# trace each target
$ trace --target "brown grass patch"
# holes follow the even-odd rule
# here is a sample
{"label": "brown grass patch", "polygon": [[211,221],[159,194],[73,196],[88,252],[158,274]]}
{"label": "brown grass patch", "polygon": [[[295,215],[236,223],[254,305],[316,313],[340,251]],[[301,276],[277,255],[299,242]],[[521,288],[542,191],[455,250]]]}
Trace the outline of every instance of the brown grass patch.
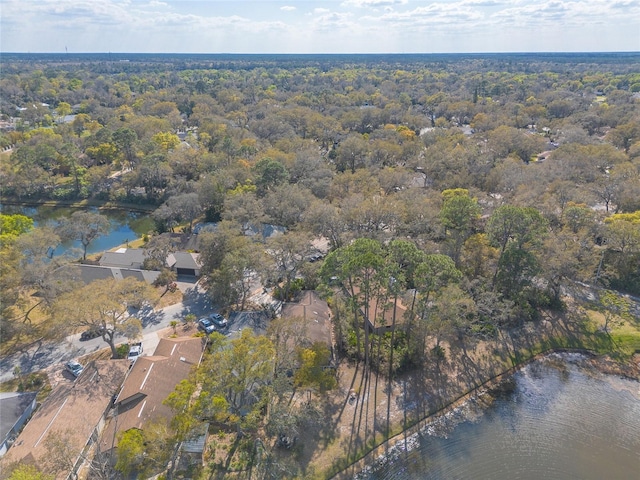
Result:
{"label": "brown grass patch", "polygon": [[182,292],[178,289],[174,292],[168,291],[163,295],[164,290],[165,292],[165,287],[156,287],[156,291],[160,297],[155,307],[157,309],[163,308],[172,305],[182,302],[183,298]]}
{"label": "brown grass patch", "polygon": [[[313,442],[317,435],[313,430],[303,432],[302,442],[317,445],[309,452],[304,451],[305,459],[312,471],[322,472],[322,478],[328,478],[340,472],[336,478],[350,478],[375,456],[384,453],[386,448],[384,440],[422,422],[426,418],[445,407],[482,391],[481,386],[486,385],[503,373],[512,371],[514,366],[523,364],[538,354],[559,348],[578,349],[592,348],[597,344],[590,331],[604,322],[600,312],[590,312],[588,331],[579,316],[560,312],[545,312],[543,321],[527,323],[525,327],[492,339],[480,340],[468,338],[462,343],[445,344],[445,359],[428,358],[424,367],[401,376],[390,384],[385,376],[379,375],[377,385],[375,373],[370,373],[368,381],[362,369],[343,361],[339,368],[339,387],[321,400],[334,415],[327,419],[335,435],[325,443]],[[346,397],[351,389],[357,391],[357,401],[352,406]],[[367,456],[367,461],[352,463],[373,449],[377,453]],[[631,329],[626,324],[621,330]],[[393,441],[401,441],[401,435]],[[377,445],[383,445],[376,449],[371,448]],[[387,411],[389,420],[387,430]]]}

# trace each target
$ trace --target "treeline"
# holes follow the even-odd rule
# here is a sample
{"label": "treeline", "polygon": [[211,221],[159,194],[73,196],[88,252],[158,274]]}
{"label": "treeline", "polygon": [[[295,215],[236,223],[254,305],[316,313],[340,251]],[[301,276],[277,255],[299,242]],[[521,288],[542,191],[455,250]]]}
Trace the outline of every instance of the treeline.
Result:
{"label": "treeline", "polygon": [[[416,383],[416,420],[449,399],[457,388],[472,389],[505,365],[507,354],[517,363],[514,336],[527,336],[527,322],[540,320],[544,312],[565,310],[566,291],[578,282],[640,294],[640,124],[638,59],[632,55],[469,56],[463,58],[377,57],[296,57],[282,63],[275,57],[234,56],[222,59],[133,57],[124,62],[79,58],[27,63],[16,57],[4,58],[0,82],[0,106],[5,126],[0,141],[14,148],[1,156],[0,181],[4,198],[33,201],[56,199],[138,203],[153,207],[157,234],[178,229],[194,234],[196,222],[216,222],[216,228],[197,230],[203,275],[213,300],[224,309],[245,309],[257,284],[272,287],[279,299],[291,299],[300,288],[321,290],[331,301],[336,348],[364,366],[365,390],[381,373],[388,381],[386,418],[377,415],[375,398],[355,404],[366,417],[346,455],[351,460],[379,434],[389,437],[392,382],[398,372],[412,370],[440,381],[426,399],[424,385]],[[306,468],[283,454],[305,430],[319,430],[318,442],[335,434],[328,405],[316,395],[336,386],[328,346],[308,342],[303,318],[272,321],[266,337],[246,332],[231,342],[214,333],[204,365],[166,401],[177,412],[170,434],[158,435],[151,428],[121,438],[130,445],[156,445],[160,459],[119,457],[116,469],[154,472],[166,466],[171,443],[202,421],[213,422],[243,435],[241,470],[257,459],[263,478],[295,477]],[[65,234],[86,246],[107,227],[100,215],[79,213],[57,230],[35,227],[25,216],[1,216],[2,338],[59,338],[75,328],[97,328],[116,355],[113,333],[137,334],[140,327],[123,321],[127,305],[153,301],[153,293],[114,281],[82,288],[60,273],[69,260],[50,255],[50,250]],[[603,313],[603,336],[618,348],[632,344],[611,330],[629,314],[628,303],[609,291],[594,300]],[[145,267],[162,270],[168,254],[176,249],[172,238],[151,234]],[[308,390],[308,401],[291,405],[295,390]],[[585,316],[566,316],[579,332]],[[32,322],[35,309],[55,321]],[[162,283],[167,289],[176,278],[163,270]],[[476,346],[487,345],[492,353],[474,357]],[[442,376],[447,364],[453,376]]]}
{"label": "treeline", "polygon": [[[620,217],[604,222],[612,215],[640,211],[640,122],[637,97],[640,81],[633,54],[618,64],[619,55],[601,55],[428,57],[423,63],[420,57],[341,57],[336,60],[301,56],[281,65],[273,58],[235,56],[227,58],[228,68],[200,68],[203,58],[165,59],[165,63],[111,62],[112,73],[97,72],[104,61],[22,63],[18,58],[4,59],[0,90],[2,114],[16,129],[2,132],[2,144],[15,145],[12,155],[5,155],[0,172],[4,196],[21,200],[94,198],[114,202],[137,202],[156,206],[157,231],[166,231],[202,218],[211,221],[227,220],[242,225],[271,224],[326,237],[334,250],[361,236],[384,242],[408,238],[426,253],[446,253],[460,268],[464,251],[487,234],[484,223],[500,206],[533,207],[546,222],[548,258],[562,257],[578,271],[565,275],[568,279],[600,282],[626,291],[639,292],[637,224],[632,221],[624,241],[613,233]],[[478,207],[477,215],[463,234],[442,217],[446,203],[443,191],[465,188]],[[199,68],[183,68],[186,61]]]}

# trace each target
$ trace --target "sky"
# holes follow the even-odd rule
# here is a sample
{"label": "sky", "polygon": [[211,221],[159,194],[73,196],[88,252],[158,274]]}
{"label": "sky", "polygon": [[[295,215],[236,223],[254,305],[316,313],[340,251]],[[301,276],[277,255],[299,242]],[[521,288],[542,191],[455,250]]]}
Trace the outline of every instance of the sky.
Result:
{"label": "sky", "polygon": [[0,52],[84,53],[101,52],[137,53],[435,53],[640,51],[640,0],[376,0],[285,0],[0,0]]}

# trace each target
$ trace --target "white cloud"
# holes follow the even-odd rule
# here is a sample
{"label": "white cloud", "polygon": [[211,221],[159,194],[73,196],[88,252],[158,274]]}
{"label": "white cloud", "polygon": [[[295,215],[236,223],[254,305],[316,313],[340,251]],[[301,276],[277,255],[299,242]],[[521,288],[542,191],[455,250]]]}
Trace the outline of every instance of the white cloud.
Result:
{"label": "white cloud", "polygon": [[[271,29],[281,30],[286,25],[281,21],[269,21],[254,19],[240,15],[216,16],[208,16],[191,13],[182,13],[174,11],[168,3],[153,0],[147,3],[112,0],[95,1],[91,0],[43,0],[39,3],[25,2],[16,2],[11,1],[7,3],[20,4],[15,14],[26,15],[39,15],[44,23],[58,26],[80,28],[95,25],[110,25],[124,29],[150,29],[148,33],[161,33],[152,31],[155,29],[172,27],[177,28],[222,28],[229,27],[260,31]],[[8,13],[4,7],[3,14]]]}
{"label": "white cloud", "polygon": [[349,7],[365,8],[366,7],[381,7],[397,5],[404,5],[408,3],[408,0],[346,0],[342,2],[342,6]]}
{"label": "white cloud", "polygon": [[354,29],[358,26],[351,21],[352,17],[350,13],[327,12],[313,19],[312,27],[316,30],[324,32],[342,29]]}
{"label": "white cloud", "polygon": [[382,22],[398,28],[421,28],[425,26],[448,25],[454,28],[468,26],[484,19],[484,15],[478,11],[464,7],[463,5],[454,3],[433,3],[423,7],[418,7],[412,10],[387,12],[376,17],[372,16],[363,17],[370,22]]}
{"label": "white cloud", "polygon": [[114,43],[122,51],[207,51],[284,52],[291,51],[352,52],[399,51],[515,51],[539,51],[547,40],[552,50],[640,50],[640,0],[410,0],[307,0],[300,2],[285,0],[108,0],[0,0],[3,4],[0,19],[1,47],[3,51],[60,51],[60,45],[76,45],[76,51],[115,51]]}
{"label": "white cloud", "polygon": [[492,19],[505,24],[522,26],[541,25],[547,25],[551,26],[561,24],[566,26],[573,25],[586,27],[590,25],[601,25],[614,19],[639,22],[640,26],[640,2],[636,0],[612,2],[604,0],[574,1],[549,0],[542,3],[525,4],[501,10],[492,15]]}
{"label": "white cloud", "polygon": [[512,4],[517,2],[517,0],[463,0],[459,3],[464,6],[479,7],[497,7],[505,5]]}

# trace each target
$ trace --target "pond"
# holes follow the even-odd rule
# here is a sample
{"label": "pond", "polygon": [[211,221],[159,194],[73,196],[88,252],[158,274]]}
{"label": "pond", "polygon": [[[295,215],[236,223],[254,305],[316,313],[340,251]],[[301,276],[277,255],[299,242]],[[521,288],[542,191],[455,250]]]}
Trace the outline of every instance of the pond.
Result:
{"label": "pond", "polygon": [[[88,254],[105,251],[134,240],[153,230],[155,226],[150,213],[143,213],[112,209],[100,210],[96,208],[89,208],[88,210],[104,215],[110,220],[111,228],[109,233],[98,238],[89,245],[87,250]],[[41,206],[34,207],[24,206],[2,205],[1,209],[3,214],[21,214],[33,218],[36,225],[40,225],[50,222],[54,224],[65,218],[69,217],[78,208]],[[81,245],[78,241],[60,244],[56,249],[54,254],[60,254],[73,248],[81,249]]]}
{"label": "pond", "polygon": [[413,438],[416,447],[407,453],[398,453],[375,473],[360,473],[357,478],[381,479],[568,479],[599,480],[605,478],[628,479],[640,478],[640,382],[601,374],[591,367],[585,367],[584,356],[572,354],[554,354],[523,368],[514,376],[511,390],[500,395],[491,406],[480,412],[465,412],[465,419],[455,420],[455,414],[436,427],[428,427],[424,433]]}

